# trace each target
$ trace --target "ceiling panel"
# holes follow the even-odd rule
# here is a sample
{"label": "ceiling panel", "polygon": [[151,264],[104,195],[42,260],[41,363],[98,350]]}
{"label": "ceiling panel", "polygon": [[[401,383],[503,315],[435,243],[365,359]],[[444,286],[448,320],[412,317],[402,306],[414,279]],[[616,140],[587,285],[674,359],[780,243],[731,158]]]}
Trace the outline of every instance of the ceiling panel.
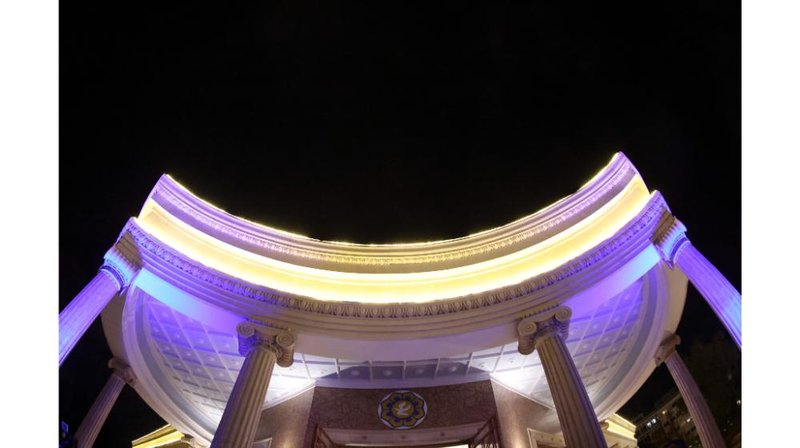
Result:
{"label": "ceiling panel", "polygon": [[[355,387],[397,387],[407,383],[419,387],[484,379],[490,375],[510,387],[540,403],[552,406],[552,400],[538,354],[523,356],[517,350],[517,343],[512,343],[449,358],[383,362],[337,359],[296,353],[293,365],[287,368],[275,367],[265,403],[274,402],[304,389],[314,382],[320,382],[326,386]],[[215,331],[150,297],[144,295],[145,316],[144,323],[149,347],[169,385],[213,421],[218,421],[243,361],[237,350],[238,344],[236,336]],[[574,318],[570,324],[567,346],[591,396],[601,390],[621,365],[620,361],[641,331],[642,285],[642,279],[618,295],[604,302],[595,309]]]}

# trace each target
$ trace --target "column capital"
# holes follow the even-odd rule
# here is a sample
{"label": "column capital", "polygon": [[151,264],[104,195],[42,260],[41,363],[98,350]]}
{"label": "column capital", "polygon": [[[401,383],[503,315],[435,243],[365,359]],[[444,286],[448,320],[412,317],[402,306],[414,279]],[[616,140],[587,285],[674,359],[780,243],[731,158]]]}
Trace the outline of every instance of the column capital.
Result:
{"label": "column capital", "polygon": [[667,262],[670,267],[672,267],[678,254],[685,245],[690,243],[685,233],[687,229],[683,223],[673,216],[667,213],[662,217],[654,235],[654,243],[660,254],[663,260]]}
{"label": "column capital", "polygon": [[671,335],[664,339],[659,347],[656,352],[655,358],[657,366],[665,361],[669,357],[676,352],[676,347],[680,344],[681,340],[679,336],[675,334],[671,334]]}
{"label": "column capital", "polygon": [[237,329],[240,354],[246,357],[250,351],[256,348],[264,348],[274,353],[277,359],[276,363],[282,367],[287,367],[291,366],[293,362],[294,348],[296,341],[296,336],[287,330],[271,327],[258,323],[247,321],[238,324]]}
{"label": "column capital", "polygon": [[99,270],[109,273],[117,283],[120,290],[129,285],[133,278],[142,266],[142,261],[136,245],[133,238],[127,230],[123,231],[116,243],[108,250],[104,256],[104,263]]}
{"label": "column capital", "polygon": [[135,375],[129,365],[123,361],[118,358],[111,358],[108,363],[109,368],[113,369],[113,375],[115,375],[122,379],[126,383],[131,386],[135,383],[136,379]]}
{"label": "column capital", "polygon": [[548,310],[523,318],[517,325],[518,338],[519,338],[518,350],[521,354],[526,355],[532,353],[535,349],[539,342],[545,338],[556,335],[560,336],[564,341],[567,338],[569,329],[569,321],[571,317],[571,309],[565,306],[558,306],[558,307]]}

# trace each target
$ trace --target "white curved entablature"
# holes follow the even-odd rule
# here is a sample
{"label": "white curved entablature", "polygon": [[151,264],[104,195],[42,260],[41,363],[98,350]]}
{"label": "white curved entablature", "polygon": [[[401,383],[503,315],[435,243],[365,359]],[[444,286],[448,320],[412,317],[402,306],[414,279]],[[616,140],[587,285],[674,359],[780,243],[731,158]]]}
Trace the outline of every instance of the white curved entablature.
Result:
{"label": "white curved entablature", "polygon": [[[561,303],[573,309],[572,336],[566,343],[578,365],[599,417],[615,411],[642,383],[655,366],[652,354],[664,335],[676,329],[686,292],[686,278],[672,267],[664,253],[678,228],[661,194],[649,191],[631,163],[621,153],[578,192],[541,211],[507,225],[466,237],[429,243],[366,245],[320,241],[276,230],[236,218],[200,200],[165,175],[157,184],[137,218],[131,218],[110,253],[135,267],[122,304],[104,312],[104,326],[115,356],[128,361],[140,379],[135,388],[171,425],[209,441],[241,360],[235,351],[236,325],[246,318],[289,330],[298,335],[295,355],[299,379],[289,370],[275,370],[274,394],[292,389],[294,380],[339,382],[343,373],[361,372],[359,379],[396,372],[403,384],[416,375],[432,375],[433,385],[488,377],[490,364],[492,378],[545,405],[548,401],[534,357],[514,368],[502,366],[513,357],[518,319]],[[187,325],[172,325],[177,334],[152,332],[167,329],[170,316],[182,315]],[[337,379],[332,380],[328,371],[316,374],[313,368],[333,364]],[[627,306],[609,306],[621,297],[631,297]],[[189,372],[182,360],[198,361]],[[207,333],[190,338],[198,327]],[[208,394],[203,387],[220,386]],[[268,406],[279,398],[267,396]]]}
{"label": "white curved entablature", "polygon": [[666,205],[657,193],[652,196],[628,159],[618,152],[606,167],[576,193],[541,211],[501,227],[461,238],[427,243],[368,245],[320,241],[259,225],[228,214],[196,197],[167,176],[162,177],[147,200],[140,214],[129,223],[127,230],[141,233],[149,241],[154,241],[203,269],[290,297],[298,297],[323,302],[373,304],[417,304],[477,295],[510,287],[555,271],[611,241],[655,205],[659,208],[651,217],[658,221]]}
{"label": "white curved entablature", "polygon": [[[216,330],[179,312],[134,286],[103,313],[104,326],[114,355],[125,360],[137,374],[136,391],[166,420],[186,433],[210,441],[243,361],[237,350],[237,334]],[[437,345],[433,340],[414,345],[416,350],[404,353],[390,342],[380,342],[382,349],[373,351],[360,343],[357,352],[344,357],[343,344],[336,344],[340,351],[331,358],[296,351],[292,367],[274,370],[265,406],[272,406],[305,390],[313,384],[343,388],[426,387],[492,379],[551,409],[553,405],[538,355],[524,356],[517,353],[515,340],[491,343],[478,332],[460,335],[465,352],[436,355],[429,349]],[[686,278],[663,263],[647,272],[624,290],[593,304],[571,302],[575,310],[566,344],[575,362],[597,414],[602,419],[616,411],[639,387],[656,366],[652,354],[665,335],[675,331],[686,291]],[[376,361],[371,357],[377,352],[389,357]],[[301,342],[310,335],[300,334]]]}

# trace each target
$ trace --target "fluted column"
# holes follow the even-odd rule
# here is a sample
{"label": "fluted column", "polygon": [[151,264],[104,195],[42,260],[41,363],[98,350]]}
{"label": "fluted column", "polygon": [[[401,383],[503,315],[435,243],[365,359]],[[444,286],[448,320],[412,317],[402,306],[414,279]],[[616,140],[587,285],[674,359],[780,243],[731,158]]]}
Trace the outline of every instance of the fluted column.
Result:
{"label": "fluted column", "polygon": [[741,314],[742,310],[741,295],[725,277],[688,241],[677,254],[675,260],[675,264],[685,274],[711,307],[723,324],[737,345],[741,350]]}
{"label": "fluted column", "polygon": [[133,384],[135,378],[130,368],[120,360],[114,358],[109,361],[109,367],[114,369],[110,377],[81,423],[74,436],[78,448],[91,448],[95,441],[106,419],[125,384]]}
{"label": "fluted column", "polygon": [[103,266],[92,280],[78,294],[59,315],[59,366],[61,365],[81,337],[107,304],[122,287],[112,269]]}
{"label": "fluted column", "polygon": [[136,259],[135,252],[130,249],[131,242],[122,239],[105,255],[105,262],[97,274],[75,297],[59,315],[59,367],[89,327],[110,301],[116,294],[129,284],[132,278],[138,270],[140,264]]}
{"label": "fluted column", "polygon": [[572,311],[566,307],[559,307],[554,310],[525,318],[518,325],[519,342],[518,351],[524,355],[532,353],[534,349],[538,352],[553,399],[560,424],[567,446],[578,448],[606,448],[607,445],[592,405],[578,371],[564,342],[568,333],[568,323]]}
{"label": "fluted column", "polygon": [[680,343],[680,338],[674,334],[663,341],[656,355],[657,364],[665,363],[676,384],[693,420],[702,444],[704,448],[725,448],[724,440],[709,408],[696,383],[676,350],[676,346]]}
{"label": "fluted column", "polygon": [[725,327],[736,344],[741,350],[741,294],[710,261],[705,258],[691,243],[685,235],[686,227],[675,218],[668,216],[664,220],[661,231],[656,238],[656,245],[662,254],[662,258],[672,266],[677,266],[686,276],[704,298]]}
{"label": "fluted column", "polygon": [[241,368],[212,442],[211,448],[236,448],[252,446],[275,362],[280,366],[289,367],[293,361],[295,338],[291,333],[246,322],[238,326],[240,354],[246,358]]}

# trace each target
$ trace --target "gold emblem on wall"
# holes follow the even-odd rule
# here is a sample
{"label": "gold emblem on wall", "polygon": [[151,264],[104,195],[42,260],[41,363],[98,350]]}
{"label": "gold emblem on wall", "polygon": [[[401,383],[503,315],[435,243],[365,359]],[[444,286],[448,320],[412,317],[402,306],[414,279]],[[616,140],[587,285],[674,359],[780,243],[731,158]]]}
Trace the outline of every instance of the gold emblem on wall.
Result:
{"label": "gold emblem on wall", "polygon": [[378,406],[378,415],[381,421],[392,429],[409,429],[417,426],[425,419],[427,412],[427,404],[423,398],[417,393],[407,390],[399,390],[386,395],[380,402]]}

